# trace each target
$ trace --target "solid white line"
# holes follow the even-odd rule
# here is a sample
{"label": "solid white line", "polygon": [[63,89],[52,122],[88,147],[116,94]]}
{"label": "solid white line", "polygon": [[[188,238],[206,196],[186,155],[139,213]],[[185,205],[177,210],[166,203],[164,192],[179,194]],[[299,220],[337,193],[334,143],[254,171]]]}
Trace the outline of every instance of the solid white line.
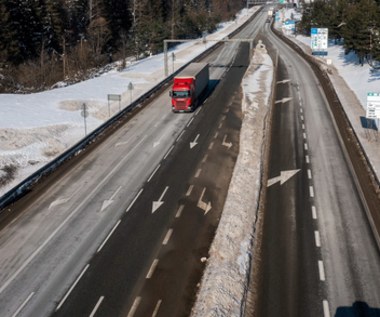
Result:
{"label": "solid white line", "polygon": [[152,276],[159,261],[160,260],[156,259],[152,262],[152,264],[146,277],[146,279],[150,279]]}
{"label": "solid white line", "polygon": [[320,236],[319,231],[315,231],[314,234],[315,232],[315,242],[317,247],[321,247]]}
{"label": "solid white line", "polygon": [[194,117],[192,117],[187,125],[187,127],[189,127],[194,119]]}
{"label": "solid white line", "polygon": [[128,317],[133,317],[141,301],[141,297],[136,297],[136,298],[127,316]]}
{"label": "solid white line", "polygon": [[320,278],[321,281],[325,281],[325,273],[324,268],[323,261],[318,261],[319,274]]}
{"label": "solid white line", "polygon": [[143,188],[141,188],[137,195],[136,195],[134,199],[131,203],[126,210],[127,213],[132,207],[136,201],[143,191]]}
{"label": "solid white line", "polygon": [[195,175],[195,178],[198,178],[202,170],[203,169],[198,169]]}
{"label": "solid white line", "polygon": [[98,301],[94,308],[89,317],[91,317],[95,316],[95,314],[101,304],[104,299],[104,296],[101,296]]}
{"label": "solid white line", "polygon": [[175,218],[179,218],[181,215],[184,208],[184,205],[182,205],[178,208]]}
{"label": "solid white line", "polygon": [[173,150],[174,146],[173,144],[165,155],[163,159],[165,160],[172,150]]}
{"label": "solid white line", "polygon": [[317,220],[315,219],[317,219],[317,214],[316,207],[314,206],[312,206],[312,215],[313,219]]}
{"label": "solid white line", "polygon": [[310,161],[309,157],[307,154],[305,157],[307,165],[308,163],[309,165]]}
{"label": "solid white line", "polygon": [[173,230],[174,229],[169,229],[166,235],[162,244],[165,245],[167,244],[172,234]]}
{"label": "solid white line", "polygon": [[106,238],[100,246],[97,251],[97,253],[101,251],[101,250],[104,246],[108,240],[111,236],[118,226],[120,224],[121,220],[119,220],[115,225],[111,231],[107,236]]}
{"label": "solid white line", "polygon": [[192,185],[190,185],[186,194],[186,196],[190,196],[190,195],[192,191],[194,186]]}
{"label": "solid white line", "polygon": [[176,141],[177,141],[181,138],[185,131],[182,131],[178,137],[177,137]]}
{"label": "solid white line", "polygon": [[31,299],[34,296],[35,292],[32,292],[21,305],[17,310],[12,316],[12,317],[16,317],[23,309]]}
{"label": "solid white line", "polygon": [[310,169],[307,170],[308,176],[309,177],[307,178],[312,179],[312,174]]}
{"label": "solid white line", "polygon": [[330,317],[330,315],[329,304],[327,300],[323,300],[323,307],[324,317]]}
{"label": "solid white line", "polygon": [[308,150],[308,146],[307,143],[304,143],[304,149],[307,150]]}
{"label": "solid white line", "polygon": [[159,301],[158,299],[158,301],[153,312],[152,317],[156,317],[159,309],[162,302],[161,298]]}
{"label": "solid white line", "polygon": [[208,148],[210,150],[213,148],[214,144],[214,142],[211,142]]}
{"label": "solid white line", "polygon": [[83,269],[81,273],[72,285],[68,291],[65,295],[64,297],[56,308],[56,311],[58,311],[64,303],[68,297],[79,281],[85,273],[89,267],[91,265],[87,264],[84,269]]}
{"label": "solid white line", "polygon": [[310,197],[313,198],[314,196],[314,191],[313,186],[311,186],[309,187],[310,193]]}
{"label": "solid white line", "polygon": [[202,160],[202,163],[205,163],[208,157],[208,154],[206,154]]}
{"label": "solid white line", "polygon": [[158,170],[159,169],[161,165],[159,164],[153,172],[149,178],[147,182],[151,182],[150,181]]}

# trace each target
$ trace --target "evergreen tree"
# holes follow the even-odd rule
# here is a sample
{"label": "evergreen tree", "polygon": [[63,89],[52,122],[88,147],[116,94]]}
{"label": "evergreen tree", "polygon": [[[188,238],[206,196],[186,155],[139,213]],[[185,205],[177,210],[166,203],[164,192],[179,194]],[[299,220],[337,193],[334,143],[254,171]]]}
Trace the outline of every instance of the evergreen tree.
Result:
{"label": "evergreen tree", "polygon": [[358,3],[351,6],[347,16],[347,21],[343,27],[342,33],[344,38],[344,45],[346,52],[354,51],[357,55],[361,64],[363,64],[373,48],[372,43],[373,38],[372,35],[373,31],[378,27],[378,6],[374,0],[360,0]]}

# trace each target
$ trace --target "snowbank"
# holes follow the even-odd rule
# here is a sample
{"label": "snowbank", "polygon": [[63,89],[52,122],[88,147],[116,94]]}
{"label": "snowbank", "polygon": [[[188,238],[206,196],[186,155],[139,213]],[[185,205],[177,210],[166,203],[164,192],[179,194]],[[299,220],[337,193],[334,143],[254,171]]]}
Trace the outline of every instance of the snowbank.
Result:
{"label": "snowbank", "polygon": [[254,236],[260,190],[261,186],[262,160],[264,138],[265,118],[269,110],[268,106],[273,76],[273,64],[264,47],[259,44],[242,82],[243,98],[242,108],[244,117],[240,137],[240,152],[236,164],[221,219],[209,253],[209,257],[195,305],[192,313],[192,317],[215,316],[240,316],[244,306],[250,269],[252,247]]}
{"label": "snowbank", "polygon": [[[131,100],[136,99],[164,79],[164,57],[162,53],[130,64],[123,71],[117,71],[117,62],[112,70],[92,79],[73,85],[33,94],[0,94],[0,196],[79,141],[85,135],[84,119],[81,115],[83,104],[86,104],[89,115],[86,120],[87,131],[91,132],[120,110],[130,104]],[[179,45],[172,51],[176,57],[173,69],[177,69],[216,43],[211,41],[221,39],[225,37],[244,23],[256,12],[259,7],[242,10],[237,16],[235,20],[220,24],[216,32],[207,36],[210,41],[205,44],[196,41]],[[3,185],[2,181],[11,177],[4,177],[4,168],[12,168],[14,180]],[[108,107],[108,94],[119,94],[122,99],[121,104],[112,101]],[[132,92],[127,89],[130,83],[134,84]],[[172,71],[173,65],[170,61],[168,70]]]}

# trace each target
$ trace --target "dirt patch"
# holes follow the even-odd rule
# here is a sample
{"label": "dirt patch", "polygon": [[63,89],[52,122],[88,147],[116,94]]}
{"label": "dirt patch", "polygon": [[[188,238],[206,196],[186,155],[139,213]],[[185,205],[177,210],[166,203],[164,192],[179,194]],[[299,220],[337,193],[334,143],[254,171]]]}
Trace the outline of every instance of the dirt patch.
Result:
{"label": "dirt patch", "polygon": [[3,187],[14,179],[17,171],[17,167],[14,165],[7,165],[1,168],[0,169],[0,187]]}

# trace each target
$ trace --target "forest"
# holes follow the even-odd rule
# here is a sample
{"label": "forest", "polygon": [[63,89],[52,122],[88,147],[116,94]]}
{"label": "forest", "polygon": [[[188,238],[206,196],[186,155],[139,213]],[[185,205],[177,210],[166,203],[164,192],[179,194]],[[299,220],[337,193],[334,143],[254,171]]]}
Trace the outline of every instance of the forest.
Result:
{"label": "forest", "polygon": [[298,32],[303,34],[310,35],[310,29],[313,27],[321,27],[329,29],[329,38],[343,44],[346,53],[355,52],[361,65],[367,62],[374,67],[379,67],[380,59],[380,0],[331,0],[327,1],[323,0],[318,0],[304,5],[302,19],[298,25]]}
{"label": "forest", "polygon": [[16,0],[0,0],[0,92],[18,92],[36,91],[48,88],[59,81],[74,82],[87,77],[92,70],[115,60],[124,60],[128,56],[139,58],[162,51],[164,39],[182,39],[199,37],[208,32],[214,31],[220,21],[231,19],[246,5],[246,1],[240,0]]}

